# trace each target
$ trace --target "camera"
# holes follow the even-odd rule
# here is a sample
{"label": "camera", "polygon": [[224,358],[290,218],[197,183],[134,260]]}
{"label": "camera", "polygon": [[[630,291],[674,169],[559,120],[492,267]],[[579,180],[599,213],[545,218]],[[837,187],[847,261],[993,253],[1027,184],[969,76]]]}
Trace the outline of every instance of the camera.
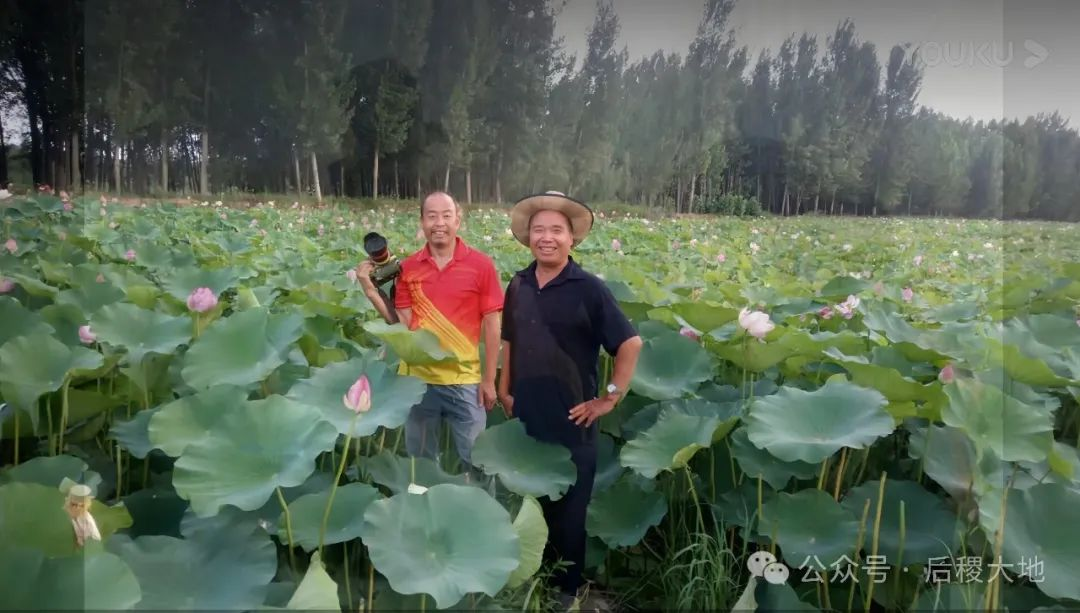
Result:
{"label": "camera", "polygon": [[397,278],[400,274],[400,263],[388,248],[386,238],[376,232],[370,232],[363,238],[363,248],[375,265],[370,275],[373,282],[377,287]]}

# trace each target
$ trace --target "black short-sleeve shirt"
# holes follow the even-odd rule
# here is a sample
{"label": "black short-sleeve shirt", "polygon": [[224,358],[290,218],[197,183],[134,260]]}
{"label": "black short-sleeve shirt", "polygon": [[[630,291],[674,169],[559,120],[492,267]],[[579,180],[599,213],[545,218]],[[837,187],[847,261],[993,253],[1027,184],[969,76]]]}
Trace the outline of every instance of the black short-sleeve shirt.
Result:
{"label": "black short-sleeve shirt", "polygon": [[637,335],[607,286],[596,276],[584,270],[571,258],[561,273],[542,288],[538,287],[535,262],[512,277],[506,292],[502,322],[502,339],[510,343],[510,392],[514,399],[514,412],[531,435],[541,440],[573,446],[595,441],[597,423],[587,429],[576,425],[569,419],[568,411],[574,406],[597,396],[599,352],[601,348],[613,356],[623,342]]}

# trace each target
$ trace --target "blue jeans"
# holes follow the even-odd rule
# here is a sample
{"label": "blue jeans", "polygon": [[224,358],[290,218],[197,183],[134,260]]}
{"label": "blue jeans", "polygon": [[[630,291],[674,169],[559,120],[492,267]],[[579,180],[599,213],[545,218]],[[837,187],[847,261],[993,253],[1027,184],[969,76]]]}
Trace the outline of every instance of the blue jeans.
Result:
{"label": "blue jeans", "polygon": [[428,384],[427,389],[419,404],[412,406],[405,430],[407,450],[410,456],[428,458],[438,462],[440,427],[444,419],[448,425],[458,454],[467,470],[472,468],[471,455],[472,447],[476,439],[486,426],[486,412],[479,402],[477,384],[434,385]]}

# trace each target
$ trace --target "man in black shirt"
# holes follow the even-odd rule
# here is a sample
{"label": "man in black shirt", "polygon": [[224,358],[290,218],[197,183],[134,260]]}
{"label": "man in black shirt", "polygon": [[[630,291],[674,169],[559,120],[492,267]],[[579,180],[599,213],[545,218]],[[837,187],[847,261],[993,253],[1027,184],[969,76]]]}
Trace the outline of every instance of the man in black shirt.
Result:
{"label": "man in black shirt", "polygon": [[[602,280],[581,268],[569,254],[590,232],[594,218],[588,206],[554,191],[521,199],[512,210],[511,230],[516,238],[531,249],[535,260],[511,279],[505,296],[502,326],[502,367],[498,396],[505,409],[522,421],[528,434],[539,440],[568,447],[577,470],[577,481],[558,501],[540,500],[550,531],[545,557],[570,562],[572,566],[555,577],[567,601],[582,586],[586,544],[585,521],[597,464],[598,419],[612,410],[629,385],[643,343]],[[604,394],[597,397],[599,348],[615,357],[613,374]]]}

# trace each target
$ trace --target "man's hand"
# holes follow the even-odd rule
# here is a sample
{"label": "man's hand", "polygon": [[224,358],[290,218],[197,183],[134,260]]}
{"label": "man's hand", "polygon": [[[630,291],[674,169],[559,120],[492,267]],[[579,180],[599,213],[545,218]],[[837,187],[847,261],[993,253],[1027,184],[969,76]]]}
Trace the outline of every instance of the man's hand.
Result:
{"label": "man's hand", "polygon": [[507,418],[513,418],[513,405],[514,401],[513,397],[507,393],[501,393],[499,396],[499,401],[504,409],[504,413]]}
{"label": "man's hand", "polygon": [[376,288],[371,278],[371,274],[375,267],[373,262],[369,259],[362,262],[355,269],[357,279],[365,293],[371,292],[375,292]]}
{"label": "man's hand", "polygon": [[589,400],[572,408],[569,413],[569,418],[574,421],[575,425],[589,427],[597,420],[604,415],[612,411],[616,404],[615,399],[606,397]]}
{"label": "man's hand", "polygon": [[479,401],[484,406],[487,411],[491,411],[493,408],[497,398],[494,382],[482,381],[478,388]]}

